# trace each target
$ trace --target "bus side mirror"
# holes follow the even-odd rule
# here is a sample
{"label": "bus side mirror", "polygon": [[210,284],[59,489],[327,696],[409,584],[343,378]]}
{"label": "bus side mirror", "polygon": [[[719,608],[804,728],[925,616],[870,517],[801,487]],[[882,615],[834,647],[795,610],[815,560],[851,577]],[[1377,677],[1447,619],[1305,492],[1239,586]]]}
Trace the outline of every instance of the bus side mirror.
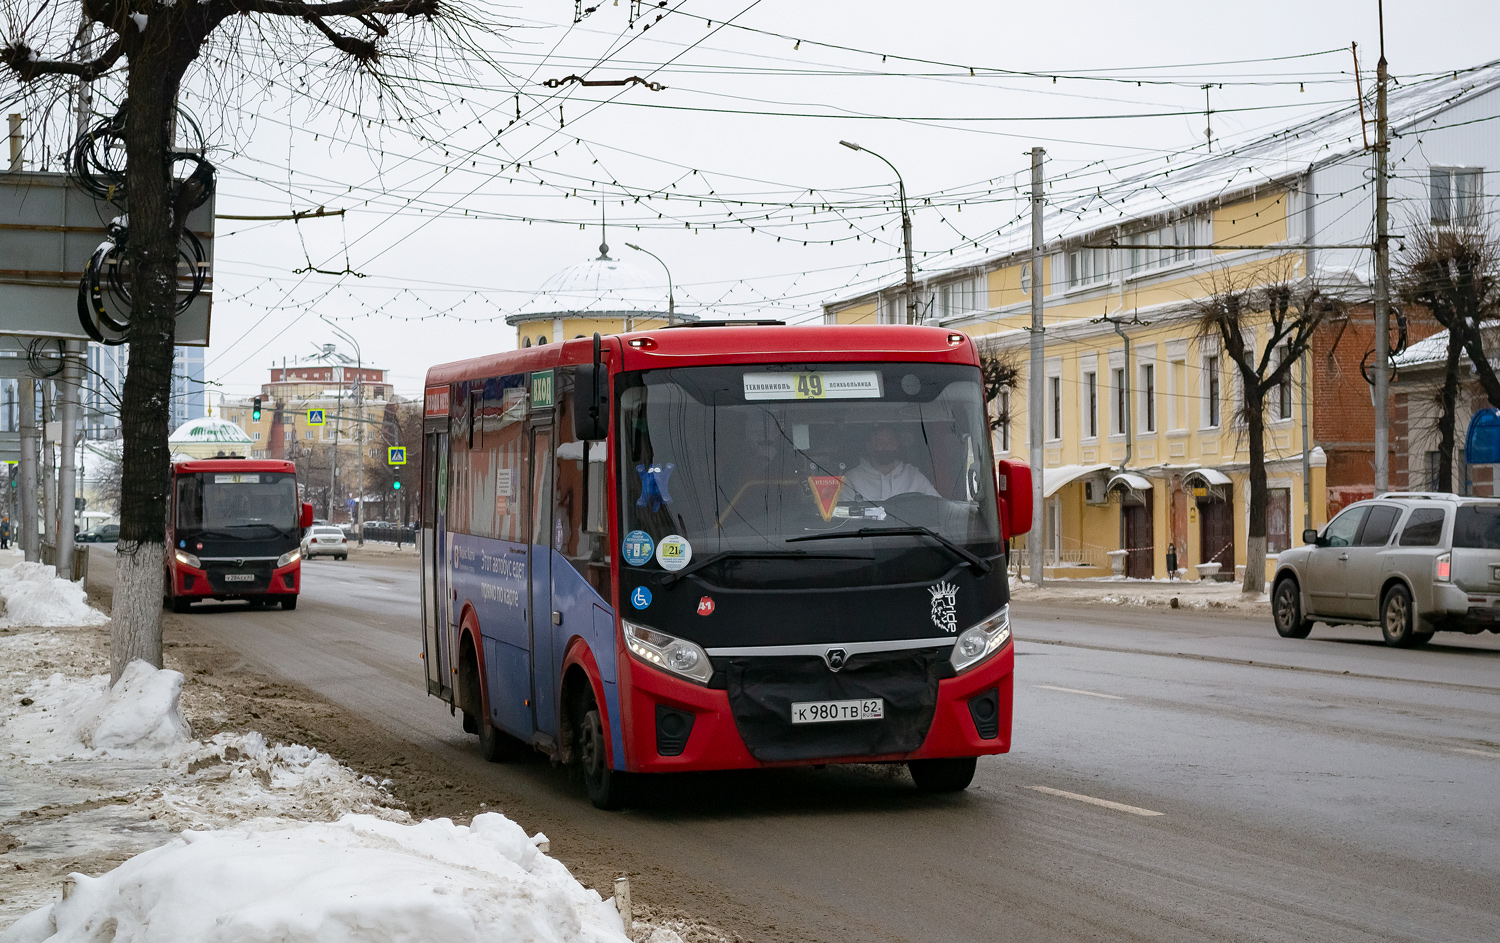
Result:
{"label": "bus side mirror", "polygon": [[575,372],[573,420],[575,439],[581,441],[600,441],[606,439],[609,425],[609,411],[608,396],[609,376],[607,367],[602,363],[602,346],[600,334],[595,333],[593,363],[578,365]]}
{"label": "bus side mirror", "polygon": [[1032,528],[1033,514],[1033,503],[1031,470],[1028,464],[1007,460],[997,461],[997,491],[1005,519],[1005,536],[1012,537],[1027,533]]}
{"label": "bus side mirror", "polygon": [[314,511],[312,503],[302,503],[300,508],[299,527],[303,529],[311,527],[314,519]]}

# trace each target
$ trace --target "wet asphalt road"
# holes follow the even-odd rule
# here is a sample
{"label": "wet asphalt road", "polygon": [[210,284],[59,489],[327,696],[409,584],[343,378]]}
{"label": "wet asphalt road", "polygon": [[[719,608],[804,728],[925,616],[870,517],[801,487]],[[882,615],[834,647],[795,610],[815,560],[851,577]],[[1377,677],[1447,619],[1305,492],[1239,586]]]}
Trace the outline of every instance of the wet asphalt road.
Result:
{"label": "wet asphalt road", "polygon": [[464,776],[486,776],[524,800],[531,827],[567,821],[609,847],[623,847],[658,863],[682,906],[749,939],[866,941],[1137,940],[1495,941],[1500,926],[1500,638],[1441,635],[1424,651],[1388,651],[1374,629],[1316,629],[1309,641],[1280,640],[1265,618],[1119,608],[1016,605],[1018,659],[1013,753],[981,760],[974,787],[958,797],[917,797],[906,778],[859,769],[736,774],[672,783],[648,806],[623,813],[598,813],[563,775],[543,765],[486,766],[449,711],[422,688],[415,559],[371,554],[344,562],[309,561],[299,610],[191,614],[187,618],[261,669],[312,688],[421,750],[441,754]]}

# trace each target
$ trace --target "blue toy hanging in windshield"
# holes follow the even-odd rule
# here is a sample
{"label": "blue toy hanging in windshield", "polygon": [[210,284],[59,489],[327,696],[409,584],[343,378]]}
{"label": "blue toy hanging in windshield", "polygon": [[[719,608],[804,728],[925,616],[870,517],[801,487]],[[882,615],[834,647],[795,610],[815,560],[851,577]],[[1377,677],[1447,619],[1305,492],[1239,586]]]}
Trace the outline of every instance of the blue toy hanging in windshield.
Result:
{"label": "blue toy hanging in windshield", "polygon": [[641,493],[635,506],[647,507],[652,511],[658,511],[664,505],[673,503],[668,488],[668,481],[675,466],[672,462],[663,464],[636,465],[636,469],[641,481]]}

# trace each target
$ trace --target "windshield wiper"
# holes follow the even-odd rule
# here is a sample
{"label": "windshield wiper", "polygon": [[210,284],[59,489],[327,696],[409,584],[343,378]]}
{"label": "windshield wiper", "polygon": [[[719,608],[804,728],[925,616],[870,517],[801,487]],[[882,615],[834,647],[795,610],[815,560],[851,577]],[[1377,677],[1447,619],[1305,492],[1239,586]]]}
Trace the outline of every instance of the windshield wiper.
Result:
{"label": "windshield wiper", "polygon": [[992,567],[988,562],[930,528],[919,525],[912,525],[894,528],[879,528],[865,527],[855,530],[806,535],[787,539],[786,542],[797,542],[839,539],[854,537],[895,536],[927,536],[937,541],[954,554],[965,560],[975,570],[982,575],[988,573]]}
{"label": "windshield wiper", "polygon": [[669,587],[677,581],[685,577],[727,558],[752,559],[872,559],[868,554],[815,553],[799,550],[792,551],[780,550],[760,551],[738,550],[728,550],[709,555],[693,562],[683,569],[667,574],[661,581],[662,587]]}

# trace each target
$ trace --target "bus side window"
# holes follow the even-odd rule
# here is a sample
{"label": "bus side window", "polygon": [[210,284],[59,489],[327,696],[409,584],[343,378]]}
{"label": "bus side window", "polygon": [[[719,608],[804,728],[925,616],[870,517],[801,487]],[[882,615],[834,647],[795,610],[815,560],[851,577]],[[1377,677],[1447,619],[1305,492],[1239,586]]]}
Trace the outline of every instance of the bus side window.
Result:
{"label": "bus side window", "polygon": [[605,599],[609,599],[609,567],[604,550],[607,540],[605,493],[606,443],[597,441],[588,443],[576,439],[573,412],[586,404],[588,393],[578,389],[579,370],[575,367],[561,367],[557,371],[558,420],[555,425],[557,435],[554,519],[558,522],[561,545],[555,548]]}

